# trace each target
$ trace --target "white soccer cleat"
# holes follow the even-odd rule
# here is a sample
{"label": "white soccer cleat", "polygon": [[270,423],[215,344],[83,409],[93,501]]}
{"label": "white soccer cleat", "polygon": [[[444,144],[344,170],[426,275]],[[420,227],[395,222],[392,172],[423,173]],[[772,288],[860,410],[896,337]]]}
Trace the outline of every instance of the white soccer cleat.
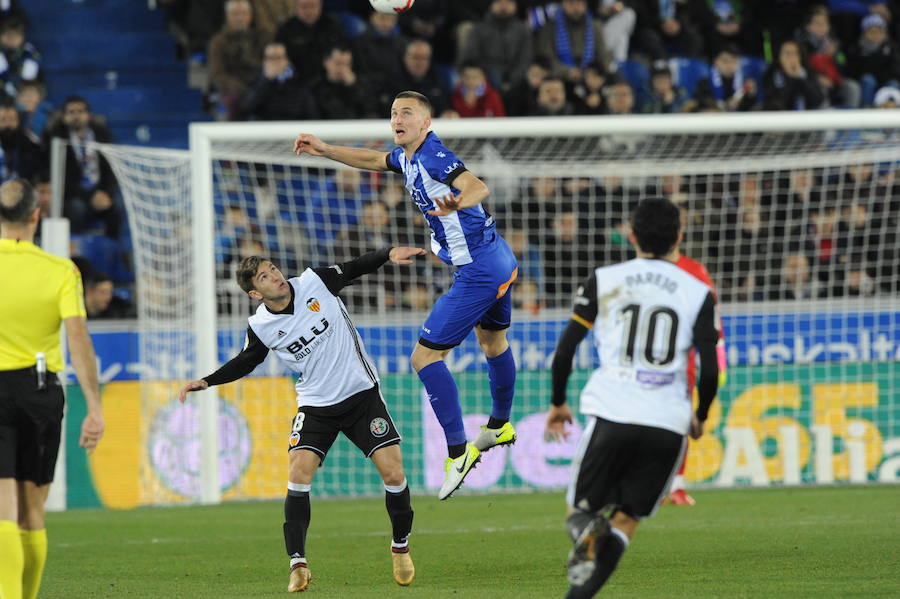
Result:
{"label": "white soccer cleat", "polygon": [[485,425],[481,425],[481,432],[473,443],[480,452],[485,452],[495,447],[515,444],[517,437],[515,430],[510,422],[506,422],[500,427],[496,429],[489,428]]}
{"label": "white soccer cleat", "polygon": [[445,464],[445,478],[438,495],[439,500],[443,500],[447,498],[460,487],[466,476],[480,460],[481,451],[471,443],[467,443],[464,454],[455,459],[447,457]]}

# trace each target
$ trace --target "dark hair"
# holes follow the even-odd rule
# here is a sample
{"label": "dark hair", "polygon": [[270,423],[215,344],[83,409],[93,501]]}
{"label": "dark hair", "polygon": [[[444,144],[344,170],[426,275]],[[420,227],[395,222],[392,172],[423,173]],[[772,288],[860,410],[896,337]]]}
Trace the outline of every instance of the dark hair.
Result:
{"label": "dark hair", "polygon": [[7,181],[0,186],[0,221],[15,224],[26,224],[37,206],[37,200],[32,185],[23,179],[16,178]]}
{"label": "dark hair", "polygon": [[410,98],[418,101],[427,111],[429,115],[432,114],[433,108],[429,99],[424,95],[415,91],[408,90],[406,91],[402,91],[397,94],[394,99],[395,100],[403,98]]}
{"label": "dark hair", "polygon": [[83,103],[90,113],[90,104],[86,99],[81,96],[75,95],[71,95],[66,97],[61,107],[61,111],[64,113],[68,108],[70,104],[77,103]]}
{"label": "dark hair", "polygon": [[645,198],[638,204],[631,217],[631,227],[641,251],[649,253],[656,257],[663,257],[676,245],[681,224],[679,207],[666,198]]}
{"label": "dark hair", "polygon": [[107,274],[94,268],[87,276],[83,276],[85,286],[92,289],[99,284],[109,282],[113,282],[113,279]]}
{"label": "dark hair", "polygon": [[258,256],[250,256],[240,261],[236,270],[236,280],[241,289],[248,293],[255,289],[253,281],[259,269],[260,265],[264,262],[272,262],[271,259]]}
{"label": "dark hair", "polygon": [[472,59],[464,60],[460,65],[459,70],[460,74],[464,69],[471,68],[478,69],[483,71],[485,70],[481,63],[476,60]]}
{"label": "dark hair", "polygon": [[0,34],[10,31],[17,31],[24,34],[26,29],[26,24],[20,17],[12,16],[0,22]]}

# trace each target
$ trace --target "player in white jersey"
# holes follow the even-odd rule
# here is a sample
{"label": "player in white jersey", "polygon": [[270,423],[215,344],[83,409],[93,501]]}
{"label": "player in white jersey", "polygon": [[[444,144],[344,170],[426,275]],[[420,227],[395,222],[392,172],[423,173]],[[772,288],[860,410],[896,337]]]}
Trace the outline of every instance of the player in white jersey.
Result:
{"label": "player in white jersey", "polygon": [[[616,265],[598,268],[577,291],[573,317],[559,340],[552,365],[553,397],[547,420],[547,438],[556,439],[567,437],[565,425],[573,420],[566,402],[566,388],[576,347],[592,327],[600,364],[581,393],[580,409],[589,419],[573,460],[573,478],[566,497],[570,509],[566,524],[575,546],[569,556],[569,598],[592,597],[608,579],[633,536],[640,520],[653,514],[665,494],[687,442],[687,435],[699,439],[718,385],[717,345],[718,337],[715,296],[707,286],[677,266],[680,220],[678,207],[664,198],[644,199],[633,212],[629,239],[636,249],[638,258]],[[692,347],[700,357],[700,375],[697,381],[699,405],[692,414],[685,367]]]}
{"label": "player in white jersey", "polygon": [[[390,170],[403,175],[406,188],[431,229],[431,250],[444,262],[456,267],[451,288],[438,299],[422,328],[410,360],[427,393],[430,405],[445,434],[448,450],[444,481],[438,493],[440,499],[446,499],[461,485],[466,475],[480,459],[481,452],[516,441],[516,433],[509,420],[514,396],[516,372],[514,358],[505,333],[511,323],[512,303],[509,291],[519,272],[514,254],[498,232],[493,218],[482,205],[490,192],[484,182],[467,170],[463,162],[431,131],[431,105],[426,97],[412,90],[398,93],[391,107],[391,124],[395,148],[389,152],[327,144],[313,135],[300,133],[294,145],[294,153],[321,156],[358,168],[379,171]],[[473,329],[486,358],[492,402],[490,419],[472,444],[467,441],[457,386],[444,360],[453,347],[463,341]]]}
{"label": "player in white jersey", "polygon": [[413,256],[426,254],[424,249],[397,247],[369,253],[351,261],[325,268],[308,268],[299,276],[287,280],[270,260],[254,256],[242,260],[237,269],[237,283],[252,298],[261,302],[257,312],[248,319],[247,341],[243,350],[215,372],[201,379],[189,382],[180,391],[179,400],[185,401],[187,393],[236,380],[252,372],[271,351],[295,374],[298,410],[288,440],[290,465],[283,531],[291,569],[288,591],[305,591],[311,579],[304,546],[310,521],[310,492],[313,476],[341,431],[375,464],[384,482],[387,510],[394,530],[391,548],[394,580],[404,587],[412,582],[415,571],[409,552],[408,537],[411,530],[413,514],[399,446],[400,436],[381,396],[376,369],[337,294],[357,277],[376,270],[389,260],[397,264],[410,264]]}

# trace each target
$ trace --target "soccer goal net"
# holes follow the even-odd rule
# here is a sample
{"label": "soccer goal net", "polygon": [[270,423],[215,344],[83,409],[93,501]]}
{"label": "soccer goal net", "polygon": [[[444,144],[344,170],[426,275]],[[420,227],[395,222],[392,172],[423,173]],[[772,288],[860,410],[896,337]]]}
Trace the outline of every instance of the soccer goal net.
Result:
{"label": "soccer goal net", "polygon": [[[491,452],[467,479],[462,492],[558,489],[568,482],[570,461],[583,420],[576,422],[568,443],[546,443],[542,432],[551,389],[549,368],[556,340],[569,319],[574,289],[595,267],[631,258],[626,225],[631,210],[642,197],[667,196],[682,208],[684,231],[682,252],[706,265],[717,289],[723,314],[729,369],[703,438],[690,444],[686,480],[696,487],[896,481],[900,475],[900,300],[900,117],[892,111],[815,111],[806,113],[436,121],[432,129],[492,190],[486,206],[519,259],[519,279],[513,288],[514,320],[509,336],[519,371],[512,419],[520,436],[517,445]],[[362,172],[322,159],[291,154],[295,134],[310,131],[329,143],[390,150],[390,130],[387,121],[193,124],[190,153],[103,146],[123,186],[133,236],[142,351],[141,497],[143,503],[279,497],[284,493],[291,421],[296,409],[292,379],[271,356],[249,378],[177,401],[176,390],[184,380],[204,375],[241,350],[254,303],[234,282],[235,265],[246,255],[267,255],[289,276],[386,246],[409,245],[429,248],[428,229],[397,174]],[[401,432],[407,477],[414,492],[435,492],[443,477],[444,438],[408,359],[429,308],[451,283],[452,269],[428,255],[409,267],[388,266],[347,288],[342,297],[380,373],[384,397]],[[352,444],[340,437],[315,477],[314,494],[349,496],[382,492],[375,469]],[[491,408],[485,361],[472,334],[447,359],[459,387],[467,431],[473,436]],[[587,339],[580,347],[568,390],[572,406],[597,359]]]}

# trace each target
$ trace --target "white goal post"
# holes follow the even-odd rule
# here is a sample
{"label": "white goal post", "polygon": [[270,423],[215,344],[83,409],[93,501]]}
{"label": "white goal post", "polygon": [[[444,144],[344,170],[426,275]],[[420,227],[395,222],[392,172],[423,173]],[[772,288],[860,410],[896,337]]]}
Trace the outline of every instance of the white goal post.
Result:
{"label": "white goal post", "polygon": [[[839,229],[859,205],[851,188],[856,166],[873,167],[885,203],[870,202],[880,219],[897,221],[896,203],[889,198],[900,161],[900,110],[868,110],[629,116],[434,120],[432,130],[493,190],[488,206],[499,205],[504,236],[524,227],[524,250],[545,256],[556,247],[545,241],[566,227],[566,216],[580,228],[564,250],[577,273],[594,261],[626,257],[619,234],[633,199],[653,192],[678,195],[697,233],[685,251],[708,266],[723,295],[723,310],[741,339],[731,350],[737,380],[726,408],[716,413],[718,434],[691,451],[714,462],[693,464],[696,482],[715,485],[894,480],[900,475],[889,456],[897,454],[900,400],[893,376],[898,340],[897,263],[883,228],[864,247],[846,246]],[[245,227],[264,237],[267,230],[259,204],[264,191],[278,208],[270,221],[323,190],[347,167],[326,160],[291,154],[297,133],[311,132],[327,142],[388,150],[392,147],[388,118],[363,121],[195,123],[190,126],[191,325],[195,342],[194,377],[214,371],[224,358],[240,349],[232,339],[223,350],[223,322],[236,331],[246,326],[246,304],[224,299],[226,279],[216,240],[231,208],[253,221]],[[550,384],[536,382],[549,368],[546,348],[569,313],[568,294],[573,284],[564,263],[541,283],[535,305],[517,306],[516,316],[531,327],[521,334],[521,369],[537,371],[523,393],[530,413],[542,411]],[[378,301],[362,301],[350,311],[360,325],[378,324],[378,336],[402,345],[415,331],[428,304],[406,297],[407,285],[398,279],[377,290]],[[219,389],[198,394],[202,446],[200,502],[222,501],[220,422],[219,402],[207,400]],[[779,287],[782,261],[805,243],[810,255],[825,252],[834,259],[816,272],[815,294]],[[311,201],[299,219],[314,248],[322,227],[347,228],[347,210],[322,200]],[[509,490],[542,487],[514,465],[518,458],[512,453],[490,484],[475,488]],[[780,205],[782,196],[795,191],[794,173],[808,173],[821,196],[815,209]],[[542,204],[530,194],[530,184],[546,179],[563,207]],[[405,378],[409,368],[397,357],[412,345],[385,356],[378,366]],[[371,193],[358,207],[386,192],[385,180],[359,182]],[[427,465],[415,468],[416,492],[432,488]],[[480,378],[483,366],[460,359],[455,366]],[[579,253],[583,239],[598,240],[596,254]],[[578,369],[590,367],[589,348],[580,348]],[[413,447],[425,452],[432,441],[417,435]],[[432,276],[410,287],[440,288]],[[742,279],[739,272],[747,263],[759,276]],[[402,207],[410,221],[420,218],[408,201]],[[411,331],[395,338],[389,329],[396,324]],[[821,238],[826,226],[834,229],[834,244]],[[867,260],[861,274],[849,272],[860,258]],[[487,394],[487,388],[463,387],[468,394]],[[428,414],[412,411],[426,430]],[[546,472],[554,472],[556,457],[548,456]],[[853,327],[866,330],[866,340],[858,339]],[[539,222],[529,222],[528,210],[536,210]],[[758,220],[770,232],[763,243]],[[133,232],[142,224],[129,213]],[[321,237],[334,244],[341,234]],[[578,398],[574,378],[569,397]],[[742,253],[744,243],[759,249]],[[891,348],[879,350],[882,337]],[[116,168],[120,180],[128,169]]]}

